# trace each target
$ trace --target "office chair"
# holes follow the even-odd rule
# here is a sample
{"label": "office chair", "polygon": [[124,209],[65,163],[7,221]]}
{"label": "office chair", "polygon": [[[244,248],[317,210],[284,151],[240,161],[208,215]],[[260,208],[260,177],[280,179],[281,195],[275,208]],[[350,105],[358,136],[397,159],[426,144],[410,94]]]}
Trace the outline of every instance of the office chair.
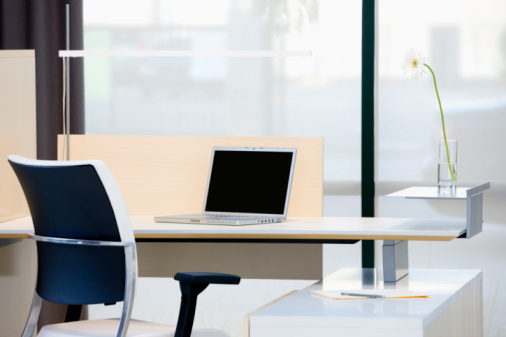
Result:
{"label": "office chair", "polygon": [[8,160],[19,180],[27,200],[36,234],[30,236],[36,241],[38,265],[37,281],[30,313],[22,337],[33,337],[43,300],[69,305],[75,308],[91,304],[111,304],[124,301],[120,320],[94,320],[74,321],[43,326],[37,337],[91,336],[110,337],[142,336],[157,337],[198,337],[227,337],[223,331],[212,329],[192,329],[198,294],[210,284],[239,284],[240,278],[234,275],[214,273],[177,273],[174,278],[179,281],[182,293],[180,313],[176,327],[131,320],[131,315],[137,276],[137,264],[135,239],[126,206],[113,176],[105,164],[96,160],[74,161],[53,161],[33,160],[17,156],[9,156]]}

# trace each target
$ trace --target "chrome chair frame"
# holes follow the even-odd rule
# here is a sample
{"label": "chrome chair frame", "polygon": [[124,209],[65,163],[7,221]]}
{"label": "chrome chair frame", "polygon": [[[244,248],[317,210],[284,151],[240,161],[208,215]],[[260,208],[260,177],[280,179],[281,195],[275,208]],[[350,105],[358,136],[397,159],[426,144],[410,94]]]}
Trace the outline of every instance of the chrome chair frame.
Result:
{"label": "chrome chair frame", "polygon": [[[104,241],[73,239],[56,238],[30,234],[30,238],[36,241],[56,244],[77,245],[93,246],[124,247],[125,255],[125,288],[122,312],[118,330],[117,337],[126,337],[133,307],[132,303],[135,293],[135,282],[137,275],[137,256],[135,243],[130,242]],[[42,303],[42,299],[35,290],[30,313],[22,337],[32,337],[36,329],[39,315],[41,310]]]}
{"label": "chrome chair frame", "polygon": [[[53,295],[61,293],[61,288],[48,288],[47,284],[51,281],[44,279],[36,284],[30,312],[22,337],[32,337],[37,327],[37,323],[44,298],[60,303],[79,306],[79,303],[102,303],[123,301],[122,315],[119,321],[116,337],[126,337],[130,325],[136,281],[138,272],[135,239],[128,212],[119,188],[110,171],[104,163],[96,160],[58,162],[52,161],[34,160],[17,156],[9,156],[8,159],[19,179],[28,202],[32,216],[34,207],[36,216],[41,217],[38,207],[41,200],[45,201],[48,196],[33,191],[40,191],[48,187],[37,183],[46,181],[43,176],[33,176],[25,170],[30,167],[41,168],[59,168],[71,166],[93,166],[103,188],[99,193],[101,202],[105,202],[105,197],[109,201],[113,217],[110,212],[106,212],[109,226],[114,222],[118,232],[112,231],[106,231],[98,236],[94,234],[76,235],[85,239],[75,238],[72,227],[67,225],[70,218],[67,213],[62,219],[58,219],[58,225],[72,229],[61,237],[54,237],[60,235],[52,228],[47,229],[39,223],[39,233],[48,233],[44,235],[33,234],[29,237],[36,241],[38,254],[42,252],[41,257],[48,252],[47,248],[64,248],[57,245],[65,245],[74,246],[68,250],[84,251],[75,247],[78,246],[108,247],[116,253],[113,255],[115,267],[124,259],[124,270],[121,264],[121,270],[115,270],[113,274],[116,278],[110,279],[115,284],[104,284],[107,290],[108,297],[100,293],[93,300],[88,301],[77,298],[72,294],[65,299]],[[208,272],[186,272],[175,274],[174,279],[179,281],[182,295],[181,300],[180,313],[174,333],[175,337],[190,337],[192,330],[196,306],[197,296],[210,284],[239,284],[240,276]],[[82,222],[77,225],[85,234],[88,229],[87,223]],[[66,187],[55,192],[60,197],[68,192]],[[47,212],[45,221],[52,224],[52,218]],[[82,208],[77,208],[75,212],[87,212]],[[118,287],[116,293],[110,292],[113,287]],[[71,180],[67,175],[65,179],[67,185]],[[82,185],[78,185],[82,191],[87,191]],[[120,255],[120,247],[123,247],[123,256]],[[90,198],[90,191],[83,194]],[[34,218],[34,226],[37,231],[37,223]],[[94,173],[91,180],[96,181]],[[74,198],[74,205],[79,200]],[[56,179],[54,174],[51,179]],[[53,206],[50,202],[49,209]],[[65,255],[57,255],[65,258]],[[119,288],[120,284],[124,289]]]}

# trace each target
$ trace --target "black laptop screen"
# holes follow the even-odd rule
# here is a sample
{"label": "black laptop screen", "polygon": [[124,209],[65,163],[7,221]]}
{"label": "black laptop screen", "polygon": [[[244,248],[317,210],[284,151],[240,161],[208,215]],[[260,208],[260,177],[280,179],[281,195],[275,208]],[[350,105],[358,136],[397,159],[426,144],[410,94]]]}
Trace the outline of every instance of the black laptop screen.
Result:
{"label": "black laptop screen", "polygon": [[242,151],[216,150],[212,164],[205,208],[205,212],[231,212],[238,213],[283,214],[288,195],[287,194],[289,187],[293,152]]}

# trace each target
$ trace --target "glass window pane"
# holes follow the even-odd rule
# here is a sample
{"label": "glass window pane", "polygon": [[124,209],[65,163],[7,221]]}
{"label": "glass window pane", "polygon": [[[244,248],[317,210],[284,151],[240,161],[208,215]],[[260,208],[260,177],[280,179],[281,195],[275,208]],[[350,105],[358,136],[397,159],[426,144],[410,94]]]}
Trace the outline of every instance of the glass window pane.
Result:
{"label": "glass window pane", "polygon": [[428,71],[424,79],[415,80],[404,75],[401,66],[406,53],[412,46],[423,52],[435,73],[444,113],[447,137],[459,140],[459,182],[494,181],[505,183],[506,159],[500,154],[506,140],[502,135],[506,129],[506,75],[504,61],[506,54],[506,24],[504,18],[496,13],[506,8],[505,2],[493,1],[494,5],[486,6],[475,0],[459,1],[457,7],[455,1],[438,1],[432,0],[415,10],[406,1],[394,0],[380,3],[379,49],[380,53],[379,73],[380,77],[379,94],[379,166],[378,175],[380,181],[420,181],[428,183],[436,183],[437,144],[443,137],[441,117],[432,79]]}
{"label": "glass window pane", "polygon": [[[105,0],[98,3],[93,1],[85,2],[85,49],[126,50],[311,50],[314,57],[266,58],[227,58],[223,57],[165,58],[85,58],[86,110],[86,132],[90,134],[136,134],[282,136],[323,136],[325,140],[325,181],[360,181],[360,126],[361,2],[345,3],[328,0],[295,1],[237,0],[206,1],[202,0],[119,1]],[[114,13],[114,18],[109,19],[103,12]]]}
{"label": "glass window pane", "polygon": [[[85,58],[86,134],[234,135],[239,136],[307,136],[325,137],[324,165],[325,193],[325,214],[335,216],[360,215],[360,184],[361,108],[360,104],[361,46],[361,1],[304,0],[85,0],[84,5],[85,49],[90,50],[312,50],[313,56],[309,58],[118,58]],[[228,311],[219,312],[211,318],[233,337],[242,335],[242,316],[247,313],[291,290],[304,287],[309,281],[246,280],[241,283],[240,304],[228,289],[214,295],[212,305],[226,297]],[[340,267],[360,266],[360,245],[326,245],[324,268],[326,275]],[[167,302],[159,298],[159,294],[150,294],[134,312],[134,317],[164,323],[176,322],[176,313],[149,313],[152,307],[165,308]],[[150,289],[167,289],[162,280],[143,280],[140,285],[150,283]],[[102,308],[90,308],[90,318],[111,316]],[[213,326],[205,317],[196,318],[196,325]],[[178,290],[173,283],[170,291],[177,296]],[[108,307],[108,311],[121,309]]]}
{"label": "glass window pane", "polygon": [[[503,285],[500,280],[505,271],[501,257],[506,251],[498,244],[506,238],[504,205],[506,201],[506,158],[503,153],[506,146],[506,47],[506,22],[503,15],[506,11],[506,2],[499,0],[424,1],[423,6],[415,6],[413,2],[390,0],[379,2],[379,71],[378,154],[377,191],[380,196],[398,189],[416,185],[437,186],[438,143],[443,137],[441,116],[433,81],[429,72],[425,78],[416,80],[404,75],[401,66],[406,52],[413,47],[423,52],[435,73],[443,110],[447,137],[458,140],[458,185],[469,186],[490,181],[492,188],[484,193],[484,221],[483,232],[470,240],[456,240],[444,243],[422,242],[410,242],[410,268],[456,268],[479,269],[484,270],[484,336],[500,335],[504,328],[502,317],[506,313],[495,304],[506,301],[506,297],[497,295]],[[432,201],[397,199],[379,197],[379,216],[442,218],[466,218],[466,203],[451,201]]]}

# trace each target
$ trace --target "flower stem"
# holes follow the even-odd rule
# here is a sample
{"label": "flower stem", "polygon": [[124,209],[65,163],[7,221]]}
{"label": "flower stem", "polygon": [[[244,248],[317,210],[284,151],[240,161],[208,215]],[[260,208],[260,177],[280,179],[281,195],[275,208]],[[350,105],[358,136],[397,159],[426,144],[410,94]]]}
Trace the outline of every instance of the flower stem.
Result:
{"label": "flower stem", "polygon": [[445,129],[445,125],[444,120],[443,111],[440,98],[437,87],[435,75],[433,71],[429,65],[425,64],[424,64],[429,70],[431,73],[433,78],[434,84],[435,89],[438,101],[441,114],[442,126],[444,137],[445,144],[448,163],[448,166],[451,174],[452,180],[452,182],[455,182],[455,179],[453,170],[451,165],[447,141]]}

